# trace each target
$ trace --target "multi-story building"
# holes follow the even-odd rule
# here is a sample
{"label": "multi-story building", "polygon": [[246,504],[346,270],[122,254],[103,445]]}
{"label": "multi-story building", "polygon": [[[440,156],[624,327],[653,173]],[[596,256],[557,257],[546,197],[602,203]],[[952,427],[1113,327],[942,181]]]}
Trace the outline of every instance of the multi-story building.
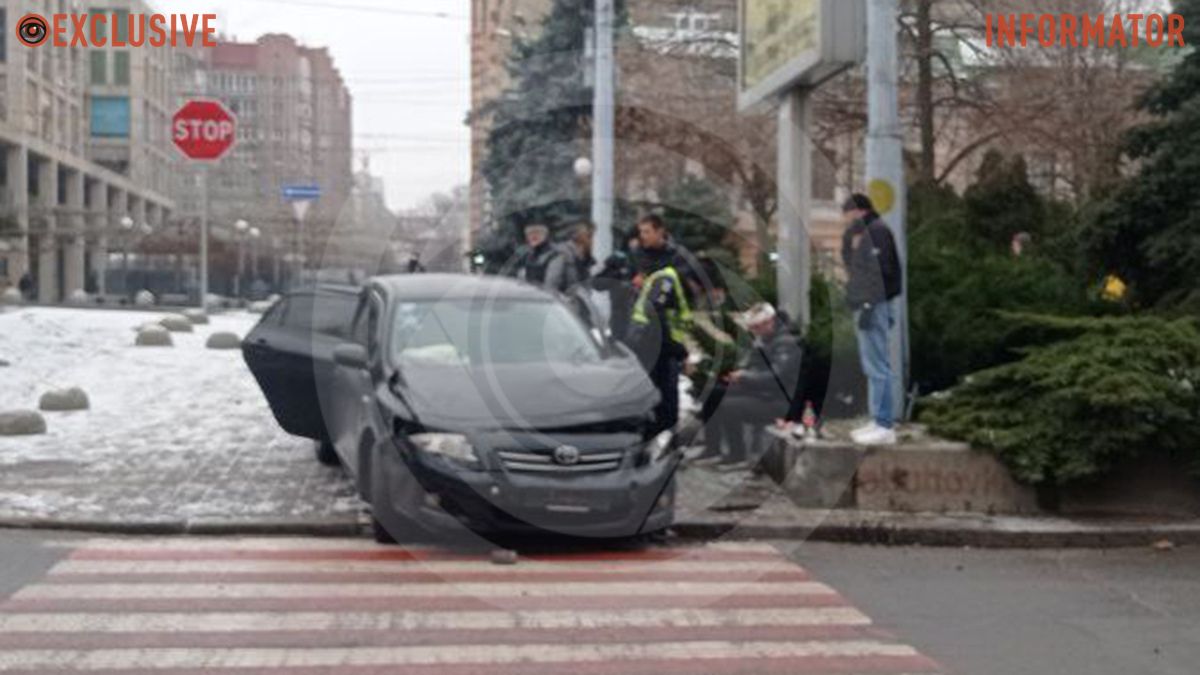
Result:
{"label": "multi-story building", "polygon": [[487,151],[487,138],[493,121],[481,111],[486,104],[500,96],[510,83],[505,66],[515,37],[528,37],[536,33],[554,0],[472,0],[471,23],[471,131],[472,175],[470,187],[470,227],[473,238],[485,224],[490,224],[492,217],[488,185],[482,174],[483,161]]}
{"label": "multi-story building", "polygon": [[[0,182],[0,286],[15,285],[26,276],[38,302],[60,302],[86,291],[104,293],[111,250],[126,245],[131,234],[161,226],[174,207],[164,180],[170,169],[170,150],[164,117],[167,51],[153,49],[57,47],[48,44],[32,49],[14,39],[15,23],[28,12],[47,12],[46,2],[3,0],[0,9]],[[102,8],[74,0],[54,0],[54,12],[144,11],[140,0],[115,0]]]}
{"label": "multi-story building", "polygon": [[[217,245],[235,236],[234,223],[244,219],[262,232],[262,247],[273,262],[269,267],[278,284],[280,275],[303,264],[302,259],[316,265],[348,205],[352,187],[352,106],[350,94],[327,49],[304,47],[285,34],[266,34],[253,43],[221,42],[214,48],[178,54],[175,63],[176,81],[189,84],[178,92],[178,99],[199,96],[221,100],[238,118],[237,142],[229,155],[207,169],[209,218]],[[281,194],[288,185],[319,185],[323,194],[306,215],[300,227],[293,211]],[[185,217],[197,219],[201,210],[202,183],[194,167],[179,174],[179,192],[198,195],[181,203]],[[220,266],[217,262],[216,287],[220,291]]]}

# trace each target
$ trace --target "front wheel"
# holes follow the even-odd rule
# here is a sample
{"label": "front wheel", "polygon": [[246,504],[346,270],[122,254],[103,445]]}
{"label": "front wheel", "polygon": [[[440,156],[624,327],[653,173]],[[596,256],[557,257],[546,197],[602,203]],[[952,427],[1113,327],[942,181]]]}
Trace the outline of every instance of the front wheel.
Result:
{"label": "front wheel", "polygon": [[390,534],[379,520],[375,516],[371,516],[371,527],[373,539],[377,543],[385,545],[393,545],[397,544],[396,539]]}
{"label": "front wheel", "polygon": [[337,467],[341,466],[341,462],[332,442],[325,440],[316,441],[315,450],[316,458],[321,465],[329,467]]}

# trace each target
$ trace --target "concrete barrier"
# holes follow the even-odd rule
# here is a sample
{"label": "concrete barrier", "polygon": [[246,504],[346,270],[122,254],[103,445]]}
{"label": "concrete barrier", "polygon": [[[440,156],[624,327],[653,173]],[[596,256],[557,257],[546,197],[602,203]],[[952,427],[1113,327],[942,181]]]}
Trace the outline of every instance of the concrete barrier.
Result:
{"label": "concrete barrier", "polygon": [[1015,481],[1006,468],[993,455],[975,451],[966,445],[930,439],[904,443],[893,447],[865,449],[843,441],[803,441],[770,429],[771,444],[763,467],[797,505],[808,508],[855,508],[867,511],[886,511],[920,513],[1032,514],[1039,511],[1034,490]]}

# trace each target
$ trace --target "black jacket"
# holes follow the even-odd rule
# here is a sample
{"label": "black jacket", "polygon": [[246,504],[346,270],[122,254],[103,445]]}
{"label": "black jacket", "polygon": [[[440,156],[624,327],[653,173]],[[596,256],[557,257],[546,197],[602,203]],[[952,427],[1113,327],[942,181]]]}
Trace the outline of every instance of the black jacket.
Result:
{"label": "black jacket", "polygon": [[866,305],[874,305],[896,298],[903,292],[903,273],[895,240],[887,225],[877,216],[872,215],[851,225],[844,234],[842,256],[849,275],[846,291],[848,305],[856,309]]}
{"label": "black jacket", "polygon": [[512,275],[534,285],[549,287],[553,290],[562,291],[563,271],[567,262],[564,258],[561,250],[548,241],[535,248],[523,247],[517,253],[517,264],[512,271]]}
{"label": "black jacket", "polygon": [[730,392],[753,397],[791,403],[798,393],[803,359],[802,341],[780,321],[775,334],[765,341],[756,341],[744,358],[741,377],[731,388]]}

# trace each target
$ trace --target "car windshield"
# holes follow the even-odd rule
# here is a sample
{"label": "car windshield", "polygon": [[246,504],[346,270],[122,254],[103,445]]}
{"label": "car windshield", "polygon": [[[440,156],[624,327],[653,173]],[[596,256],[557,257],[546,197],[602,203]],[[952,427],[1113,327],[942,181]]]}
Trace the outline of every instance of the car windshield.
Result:
{"label": "car windshield", "polygon": [[389,344],[393,361],[401,365],[456,366],[471,366],[487,364],[580,363],[598,362],[602,357],[600,346],[583,325],[564,305],[553,301],[479,299],[439,300],[400,303],[395,312]]}

